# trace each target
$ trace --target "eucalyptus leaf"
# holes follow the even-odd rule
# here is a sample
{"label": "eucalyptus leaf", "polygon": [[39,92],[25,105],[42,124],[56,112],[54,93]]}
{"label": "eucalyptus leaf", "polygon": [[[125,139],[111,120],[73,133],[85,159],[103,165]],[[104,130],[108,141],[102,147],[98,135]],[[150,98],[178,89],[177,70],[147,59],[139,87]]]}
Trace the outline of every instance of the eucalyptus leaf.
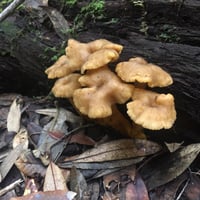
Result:
{"label": "eucalyptus leaf", "polygon": [[198,144],[192,144],[179,149],[176,151],[172,153],[166,154],[168,155],[161,155],[161,157],[157,158],[154,159],[142,168],[140,172],[149,190],[151,190],[157,187],[165,184],[174,179],[183,173],[191,164],[200,152],[200,143],[196,143]]}

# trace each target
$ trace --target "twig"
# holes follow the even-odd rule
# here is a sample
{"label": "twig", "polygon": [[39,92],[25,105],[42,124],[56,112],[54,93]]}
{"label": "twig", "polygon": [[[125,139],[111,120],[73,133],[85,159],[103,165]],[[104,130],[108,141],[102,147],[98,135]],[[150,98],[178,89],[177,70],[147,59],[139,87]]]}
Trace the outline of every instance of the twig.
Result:
{"label": "twig", "polygon": [[4,195],[5,194],[9,191],[13,189],[18,185],[22,183],[24,181],[21,179],[19,179],[17,180],[4,188],[0,190],[0,196]]}
{"label": "twig", "polygon": [[188,179],[184,186],[182,190],[180,192],[176,199],[176,200],[180,200],[181,197],[189,183],[190,179],[189,181]]}
{"label": "twig", "polygon": [[13,12],[14,12],[15,9],[26,0],[14,0],[11,4],[4,9],[0,14],[0,22],[1,22]]}

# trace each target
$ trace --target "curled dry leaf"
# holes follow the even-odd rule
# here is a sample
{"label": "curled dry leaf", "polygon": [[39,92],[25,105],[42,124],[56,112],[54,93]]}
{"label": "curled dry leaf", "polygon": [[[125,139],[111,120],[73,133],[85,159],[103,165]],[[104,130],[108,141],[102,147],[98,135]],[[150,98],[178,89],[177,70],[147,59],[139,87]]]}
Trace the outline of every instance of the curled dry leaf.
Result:
{"label": "curled dry leaf", "polygon": [[28,143],[29,145],[28,137],[28,133],[25,127],[21,127],[23,128],[20,128],[19,132],[16,134],[13,140],[13,148],[17,147],[19,144],[23,143],[24,145],[24,149],[28,149]]}
{"label": "curled dry leaf", "polygon": [[121,177],[125,175],[126,176],[132,181],[134,181],[136,173],[136,170],[135,165],[131,165],[133,166],[127,167],[124,169],[111,173],[103,177],[103,183],[105,188],[109,189],[110,185],[111,182],[114,181],[119,185],[121,180],[122,180]]}
{"label": "curled dry leaf", "polygon": [[21,112],[21,103],[22,103],[21,99],[17,98],[16,98],[11,105],[10,108],[7,118],[7,128],[8,132],[18,132],[20,128]]}
{"label": "curled dry leaf", "polygon": [[[144,157],[155,153],[161,150],[161,147],[157,144],[153,142],[147,140],[143,140],[137,139],[136,140],[130,139],[119,139],[121,140],[117,140],[101,144],[98,146],[88,150],[81,154],[75,157],[71,158],[67,158],[64,162],[59,164],[59,166],[64,167],[70,167],[73,165],[78,166],[82,165],[83,168],[88,168],[92,167],[94,169],[110,168],[117,167],[121,167],[124,161],[125,166],[131,165],[131,164],[140,162]],[[89,166],[88,163],[93,165]],[[117,163],[119,165],[116,165],[116,161]]]}
{"label": "curled dry leaf", "polygon": [[51,162],[48,167],[46,171],[45,179],[44,182],[43,191],[47,191],[60,190],[66,190],[66,191],[68,190],[66,185],[66,181],[63,175],[62,171],[57,165],[52,162]]}
{"label": "curled dry leaf", "polygon": [[24,150],[23,153],[21,153],[20,157],[16,160],[15,164],[20,171],[25,175],[29,176],[30,177],[34,177],[36,174],[41,176],[44,177],[46,172],[46,168],[43,165],[40,160],[34,157],[32,153],[28,148],[25,152]]}
{"label": "curled dry leaf", "polygon": [[162,157],[154,159],[146,165],[141,169],[141,174],[146,184],[148,189],[151,190],[157,187],[165,184],[174,179],[184,172],[191,164],[200,152],[200,143],[196,143],[198,144],[192,144],[184,147],[170,154],[166,155],[162,155]]}

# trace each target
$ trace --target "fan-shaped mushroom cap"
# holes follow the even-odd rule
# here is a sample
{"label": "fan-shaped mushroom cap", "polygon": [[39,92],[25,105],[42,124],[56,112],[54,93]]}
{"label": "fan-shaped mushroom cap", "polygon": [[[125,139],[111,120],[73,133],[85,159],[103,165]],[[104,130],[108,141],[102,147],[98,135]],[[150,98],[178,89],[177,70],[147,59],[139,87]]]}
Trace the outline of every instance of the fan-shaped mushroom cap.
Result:
{"label": "fan-shaped mushroom cap", "polygon": [[176,118],[176,112],[174,106],[174,97],[170,94],[160,94],[142,89],[135,88],[132,97],[133,101],[129,103],[127,103],[127,107],[128,111],[127,112],[129,116],[135,123],[140,125],[147,129],[158,130],[163,128],[166,129],[171,128]]}
{"label": "fan-shaped mushroom cap", "polygon": [[[88,43],[82,43],[78,41],[73,39],[69,39],[68,41],[68,45],[65,50],[66,54],[66,55],[61,56],[54,64],[47,69],[46,69],[45,73],[48,74],[48,78],[50,79],[63,77],[72,73],[76,71],[80,71],[81,67],[87,60],[89,55],[93,54],[93,53],[102,49],[107,49],[106,52],[111,52],[107,54],[109,55],[104,59],[108,58],[112,61],[116,56],[118,59],[118,55],[121,51],[123,47],[120,45],[111,42],[107,40],[103,39],[96,40]],[[92,61],[95,57],[96,56],[92,56]],[[107,64],[104,60],[104,65]],[[93,60],[92,63],[94,62]]]}
{"label": "fan-shaped mushroom cap", "polygon": [[120,54],[123,48],[123,46],[115,43],[113,43],[105,39],[97,39],[99,40],[95,40],[88,43],[92,52],[94,52],[101,49],[112,49],[116,51]]}
{"label": "fan-shaped mushroom cap", "polygon": [[91,118],[103,118],[112,115],[112,110],[111,106],[116,103],[124,103],[130,98],[132,94],[133,86],[124,83],[112,72],[108,69],[109,68],[105,66],[100,68],[88,71],[87,71],[86,75],[81,76],[79,79],[81,86],[87,86],[83,88],[78,89],[74,92],[73,99],[75,105],[79,110],[83,114],[87,115]]}
{"label": "fan-shaped mushroom cap", "polygon": [[137,57],[136,58],[132,58],[127,62],[120,62],[116,67],[116,71],[119,77],[126,82],[134,82],[136,81],[140,83],[147,83],[149,87],[162,87],[167,86],[173,83],[173,81],[170,75],[165,71],[158,66],[150,63],[147,63],[143,58]]}
{"label": "fan-shaped mushroom cap", "polygon": [[81,87],[80,83],[78,81],[81,75],[79,74],[73,73],[69,75],[59,79],[56,81],[52,89],[52,91],[55,96],[55,97],[59,97],[64,98],[64,97],[68,98],[72,97],[75,90]]}
{"label": "fan-shaped mushroom cap", "polygon": [[85,70],[97,69],[98,68],[104,66],[109,63],[115,61],[119,58],[119,55],[117,51],[112,49],[101,49],[97,51],[88,56],[88,58],[87,60],[81,68],[81,73],[84,73]]}

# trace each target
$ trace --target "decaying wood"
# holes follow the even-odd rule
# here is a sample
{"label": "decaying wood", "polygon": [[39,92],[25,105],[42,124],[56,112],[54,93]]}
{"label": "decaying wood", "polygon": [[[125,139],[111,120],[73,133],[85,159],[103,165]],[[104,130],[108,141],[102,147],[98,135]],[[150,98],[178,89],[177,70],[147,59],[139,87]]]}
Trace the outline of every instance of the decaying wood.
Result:
{"label": "decaying wood", "polygon": [[[106,1],[106,8],[109,12],[109,18],[115,18],[121,13],[119,23],[107,25],[102,22],[97,22],[93,24],[89,24],[87,30],[80,33],[76,39],[84,42],[99,38],[105,38],[125,46],[120,59],[125,60],[133,56],[142,56],[149,61],[159,65],[171,74],[175,84],[161,91],[173,93],[176,99],[176,106],[191,116],[200,123],[200,113],[199,109],[200,105],[199,99],[200,93],[199,89],[200,87],[200,54],[199,37],[200,33],[199,24],[200,13],[198,11],[200,7],[200,2],[195,0],[181,1],[163,1],[145,0],[145,8],[147,12],[144,16],[143,8],[134,6],[126,1]],[[8,19],[13,31],[12,33],[1,31],[0,36],[0,50],[2,53],[0,56],[0,77],[1,83],[0,91],[3,92],[12,87],[12,91],[20,92],[20,88],[27,88],[25,92],[32,89],[36,89],[36,95],[42,89],[44,93],[48,93],[51,86],[48,81],[44,72],[45,68],[50,66],[53,62],[49,59],[56,53],[46,50],[55,46],[58,47],[63,42],[55,34],[55,32],[49,30],[48,27],[43,27],[39,35],[35,32],[26,30],[25,26],[17,24],[17,22],[23,23],[22,16],[18,16],[15,20]],[[176,26],[173,32],[167,32],[169,37],[176,33],[180,39],[174,43],[161,42],[156,39],[163,30],[160,26],[166,24]],[[143,19],[148,27],[146,36],[139,31]]]}

